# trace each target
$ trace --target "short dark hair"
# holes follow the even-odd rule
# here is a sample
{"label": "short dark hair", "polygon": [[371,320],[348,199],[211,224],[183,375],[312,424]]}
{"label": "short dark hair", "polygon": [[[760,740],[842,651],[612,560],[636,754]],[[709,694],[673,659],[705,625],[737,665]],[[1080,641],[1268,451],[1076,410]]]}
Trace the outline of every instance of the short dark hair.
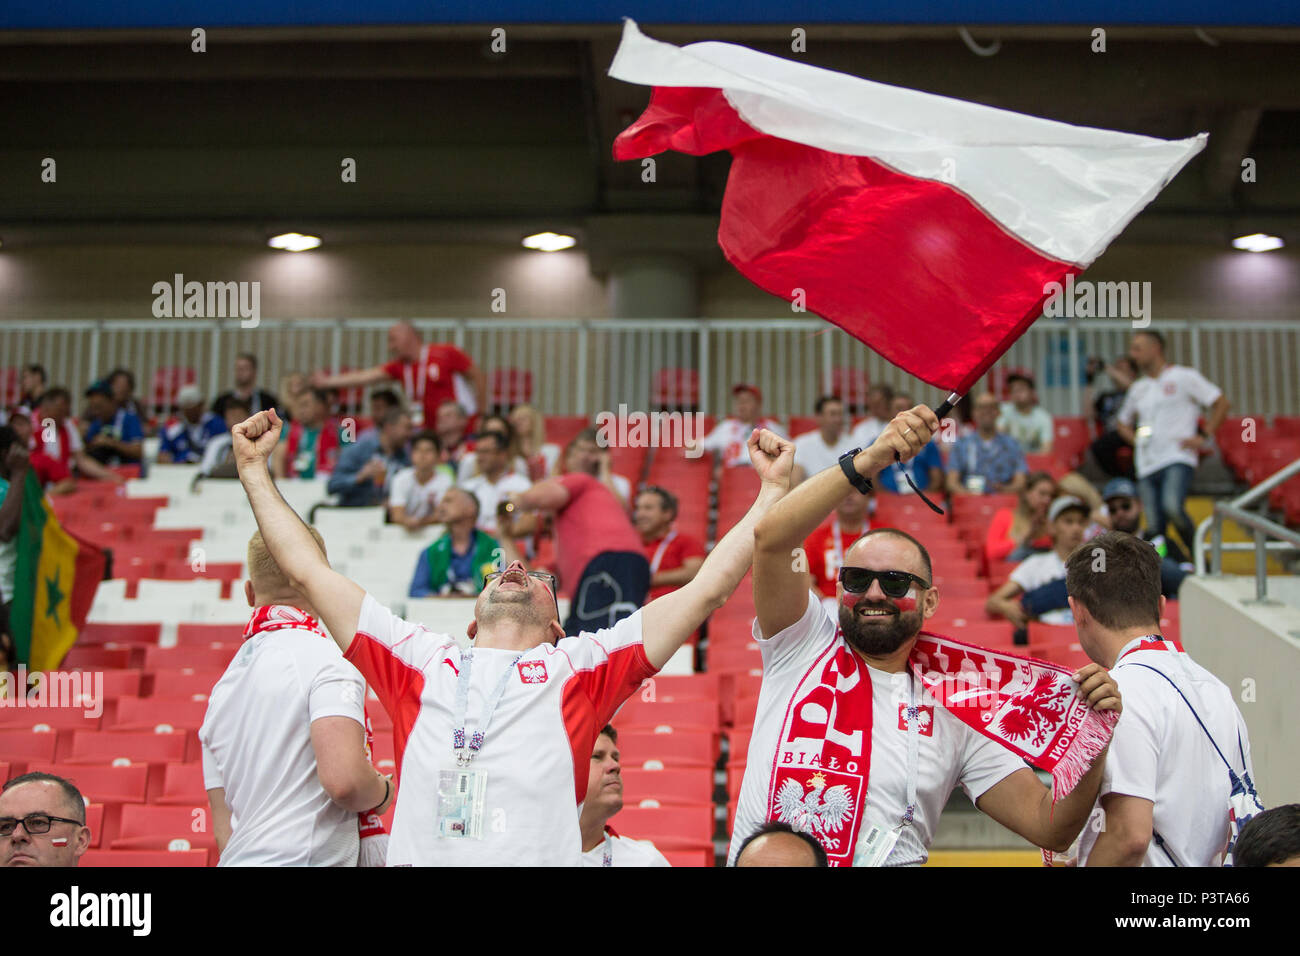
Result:
{"label": "short dark hair", "polygon": [[105,377],[104,382],[111,384],[114,379],[123,376],[127,378],[131,391],[134,391],[136,384],[134,375],[130,370],[120,367],[110,371]]}
{"label": "short dark hair", "polygon": [[492,430],[484,432],[479,432],[475,437],[476,445],[481,445],[490,439],[498,451],[507,451],[509,447],[509,442],[507,436],[496,430]]}
{"label": "short dark hair", "polygon": [[322,404],[328,412],[331,402],[330,392],[323,388],[312,386],[308,386],[298,393],[297,398],[309,394]]}
{"label": "short dark hair", "polygon": [[816,402],[814,408],[814,413],[820,415],[827,404],[834,403],[844,404],[843,399],[837,395],[827,394],[819,397]]}
{"label": "short dark hair", "polygon": [[233,409],[242,409],[247,414],[251,414],[251,406],[248,401],[238,397],[232,396],[225,401],[223,412],[227,412]]}
{"label": "short dark hair", "polygon": [[251,363],[256,371],[258,367],[258,359],[252,352],[241,352],[236,354],[235,359],[238,360],[242,359]]}
{"label": "short dark hair", "polygon": [[658,496],[661,502],[661,506],[675,518],[678,513],[678,502],[676,496],[666,489],[656,485],[648,485],[641,489],[640,494],[652,494]]}
{"label": "short dark hair", "polygon": [[39,375],[43,385],[47,380],[47,374],[45,368],[41,365],[37,363],[29,363],[23,366],[23,370],[27,372]]}
{"label": "short dark hair", "polygon": [[381,418],[377,424],[382,428],[394,424],[403,418],[409,418],[411,413],[399,407],[388,410]]}
{"label": "short dark hair", "polygon": [[891,401],[895,395],[893,389],[890,385],[883,383],[878,383],[867,388],[866,393],[868,396],[874,391],[879,391],[887,401]]}
{"label": "short dark hair", "polygon": [[1166,341],[1162,333],[1149,329],[1142,329],[1133,334],[1146,336],[1154,340],[1159,346],[1163,353],[1166,347]]}
{"label": "short dark hair", "polygon": [[428,430],[422,430],[413,436],[410,443],[413,450],[418,443],[424,442],[428,442],[432,444],[436,452],[441,452],[441,444],[440,440],[435,432]]}
{"label": "short dark hair", "polygon": [[1149,542],[1125,532],[1108,531],[1086,542],[1074,551],[1067,560],[1067,593],[1080,602],[1102,627],[1114,630],[1143,626],[1159,626],[1161,588],[1161,558]]}
{"label": "short dark hair", "polygon": [[737,865],[751,843],[762,836],[776,834],[789,834],[800,838],[810,846],[817,867],[828,867],[829,863],[825,849],[819,841],[810,834],[794,829],[790,824],[779,821],[768,821],[749,835],[741,844],[735,858]]}
{"label": "short dark hair", "polygon": [[1282,863],[1300,855],[1300,804],[1294,803],[1271,808],[1256,815],[1246,823],[1233,849],[1233,866],[1259,867]]}
{"label": "short dark hair", "polygon": [[904,539],[912,544],[917,550],[922,560],[927,580],[933,583],[933,574],[931,560],[927,550],[916,538],[901,529],[893,528],[879,528],[868,530],[856,540],[861,541],[867,538],[879,535],[889,535]]}
{"label": "short dark hair", "polygon": [[106,380],[100,380],[93,383],[84,390],[83,397],[88,398],[96,396],[111,397],[111,390]]}
{"label": "short dark hair", "polygon": [[617,731],[612,724],[606,724],[597,736],[608,736],[616,745],[618,742],[618,735]]}
{"label": "short dark hair", "polygon": [[396,391],[390,388],[377,388],[370,393],[369,398],[371,402],[378,400],[386,403],[391,407],[397,408],[401,407],[402,402]]}
{"label": "short dark hair", "polygon": [[37,771],[25,773],[6,781],[0,789],[0,793],[4,793],[17,786],[29,783],[46,782],[56,783],[61,789],[69,809],[74,811],[73,816],[81,825],[85,826],[86,816],[86,803],[79,789],[70,781],[62,777],[48,773]]}
{"label": "short dark hair", "polygon": [[60,399],[71,402],[71,395],[68,389],[62,386],[55,386],[45,391],[42,395],[39,404],[43,404]]}
{"label": "short dark hair", "polygon": [[17,434],[11,426],[7,424],[0,427],[0,462],[2,462],[9,449],[18,439]]}
{"label": "short dark hair", "polygon": [[1021,382],[1027,385],[1031,390],[1036,388],[1036,383],[1032,376],[1026,373],[1017,372],[1009,375],[1006,380],[1006,384],[1008,388],[1017,382]]}

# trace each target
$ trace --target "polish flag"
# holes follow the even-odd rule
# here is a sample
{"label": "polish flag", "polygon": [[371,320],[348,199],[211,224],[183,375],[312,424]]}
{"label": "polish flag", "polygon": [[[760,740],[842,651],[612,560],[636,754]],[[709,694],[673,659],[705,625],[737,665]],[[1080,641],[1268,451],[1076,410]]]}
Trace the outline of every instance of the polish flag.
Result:
{"label": "polish flag", "polygon": [[963,395],[1039,315],[1055,284],[1084,270],[1205,144],[1206,134],[1175,141],[1076,126],[870,81],[714,41],[678,47],[648,38],[628,19],[609,76],[653,87],[648,108],[613,143],[616,160],[639,159],[670,149],[698,156],[726,148],[734,156],[721,213],[719,243],[728,260],[753,283],[834,323],[894,364],[926,382]]}

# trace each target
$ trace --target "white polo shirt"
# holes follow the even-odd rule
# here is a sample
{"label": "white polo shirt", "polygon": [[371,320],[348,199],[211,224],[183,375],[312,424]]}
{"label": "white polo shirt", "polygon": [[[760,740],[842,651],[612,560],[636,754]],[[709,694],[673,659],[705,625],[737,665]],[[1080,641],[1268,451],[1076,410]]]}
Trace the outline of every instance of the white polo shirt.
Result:
{"label": "white polo shirt", "polygon": [[754,430],[761,428],[769,430],[780,436],[785,437],[784,430],[772,418],[762,418],[754,424],[746,424],[734,418],[728,417],[719,422],[715,427],[700,443],[703,450],[718,452],[724,465],[729,467],[750,465],[747,443],[750,436]]}
{"label": "white polo shirt", "polygon": [[1181,442],[1197,434],[1197,423],[1202,408],[1214,404],[1223,392],[1194,369],[1167,364],[1158,377],[1141,377],[1127,391],[1116,420],[1125,425],[1137,425],[1135,441],[1135,465],[1140,480],[1172,464],[1185,464],[1194,468],[1199,460],[1196,450],[1179,447]]}
{"label": "white polo shirt", "polygon": [[670,863],[651,841],[633,839],[619,835],[607,826],[606,831],[606,840],[582,854],[582,866],[603,868],[605,850],[610,850],[610,867],[671,867]]}
{"label": "white polo shirt", "polygon": [[312,722],[327,717],[349,717],[364,727],[365,684],[358,670],[344,659],[336,644],[319,634],[297,628],[258,633],[247,639],[212,691],[200,734],[205,789],[223,788],[232,817],[232,835],[220,859],[219,866],[356,866],[359,852],[358,814],[334,803],[320,783],[310,736]]}
{"label": "white polo shirt", "polygon": [[[799,622],[765,640],[755,620],[752,631],[763,658],[763,678],[727,863],[732,866],[742,842],[767,821],[782,818],[782,790],[799,789],[804,819],[786,821],[819,837],[832,865],[849,865],[855,849],[844,840],[849,827],[830,824],[824,837],[800,824],[816,814],[824,826],[835,787],[844,787],[851,814],[864,814],[860,833],[872,824],[891,829],[899,825],[907,804],[908,731],[900,725],[900,704],[905,707],[912,677],[873,669],[854,655],[815,593],[809,591],[807,608]],[[1017,755],[965,725],[941,706],[922,707],[916,786],[918,804],[912,826],[904,827],[884,866],[924,864],[943,808],[954,788],[960,785],[973,802],[1002,779],[1027,766]],[[853,692],[865,670],[871,678],[871,723],[869,780],[858,761],[866,754],[863,727],[844,722],[845,692]],[[840,745],[829,759],[824,759],[827,741]],[[857,665],[848,674],[844,661]],[[925,699],[918,686],[915,699]],[[866,784],[865,807],[860,793]]]}
{"label": "white polo shirt", "polygon": [[[1153,801],[1153,829],[1160,834],[1180,866],[1218,866],[1229,838],[1228,801],[1231,789],[1228,771],[1183,698],[1165,679],[1147,668],[1154,668],[1171,678],[1195,708],[1219,748],[1238,774],[1243,766],[1238,747],[1238,731],[1247,769],[1252,775],[1250,746],[1245,724],[1228,687],[1183,652],[1139,650],[1124,656],[1110,672],[1123,698],[1123,711],[1110,743],[1097,805],[1079,838],[1079,863],[1085,866],[1105,822],[1100,797],[1115,793]],[[1142,865],[1148,867],[1165,867],[1174,865],[1152,839]]]}
{"label": "white polo shirt", "polygon": [[[1063,559],[1052,550],[1031,555],[1015,567],[1008,577],[1027,592],[1055,581],[1066,579],[1067,569]],[[1048,624],[1069,625],[1074,623],[1071,611],[1068,606],[1062,609],[1056,609],[1039,616],[1041,621]]]}
{"label": "white polo shirt", "polygon": [[795,462],[803,469],[805,476],[809,477],[837,464],[840,457],[857,446],[850,434],[842,434],[835,443],[827,446],[819,430],[815,430],[796,437],[793,441],[795,446]]}
{"label": "white polo shirt", "polygon": [[432,477],[421,485],[417,479],[415,469],[407,467],[401,470],[394,476],[389,493],[389,507],[403,506],[408,517],[420,519],[431,513],[435,505],[452,486],[453,482],[448,470],[442,467],[435,467]]}
{"label": "white polo shirt", "polygon": [[511,471],[505,471],[494,483],[484,474],[477,475],[461,484],[461,488],[474,494],[480,505],[477,527],[493,535],[497,532],[498,526],[496,510],[500,501],[512,494],[521,494],[529,489],[532,485],[528,478]]}

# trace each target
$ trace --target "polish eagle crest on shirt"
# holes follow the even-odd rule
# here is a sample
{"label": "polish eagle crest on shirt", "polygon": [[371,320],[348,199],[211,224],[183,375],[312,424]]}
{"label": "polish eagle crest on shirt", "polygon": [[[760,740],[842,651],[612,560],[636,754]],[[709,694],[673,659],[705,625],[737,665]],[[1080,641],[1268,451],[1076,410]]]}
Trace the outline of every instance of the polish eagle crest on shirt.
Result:
{"label": "polish eagle crest on shirt", "polygon": [[853,816],[854,804],[850,788],[842,783],[826,788],[826,776],[820,772],[812,775],[807,781],[808,792],[804,793],[804,787],[794,778],[786,778],[778,790],[775,798],[777,819],[788,824],[795,829],[811,834],[830,849],[839,849],[839,837],[835,836]]}

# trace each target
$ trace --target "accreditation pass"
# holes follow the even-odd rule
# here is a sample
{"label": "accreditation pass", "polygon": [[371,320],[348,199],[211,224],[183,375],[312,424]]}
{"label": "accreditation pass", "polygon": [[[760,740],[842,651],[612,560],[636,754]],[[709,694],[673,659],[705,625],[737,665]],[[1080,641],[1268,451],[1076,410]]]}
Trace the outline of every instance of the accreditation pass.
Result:
{"label": "accreditation pass", "polygon": [[438,836],[453,839],[483,839],[483,819],[487,781],[486,771],[461,769],[439,771],[437,828]]}

